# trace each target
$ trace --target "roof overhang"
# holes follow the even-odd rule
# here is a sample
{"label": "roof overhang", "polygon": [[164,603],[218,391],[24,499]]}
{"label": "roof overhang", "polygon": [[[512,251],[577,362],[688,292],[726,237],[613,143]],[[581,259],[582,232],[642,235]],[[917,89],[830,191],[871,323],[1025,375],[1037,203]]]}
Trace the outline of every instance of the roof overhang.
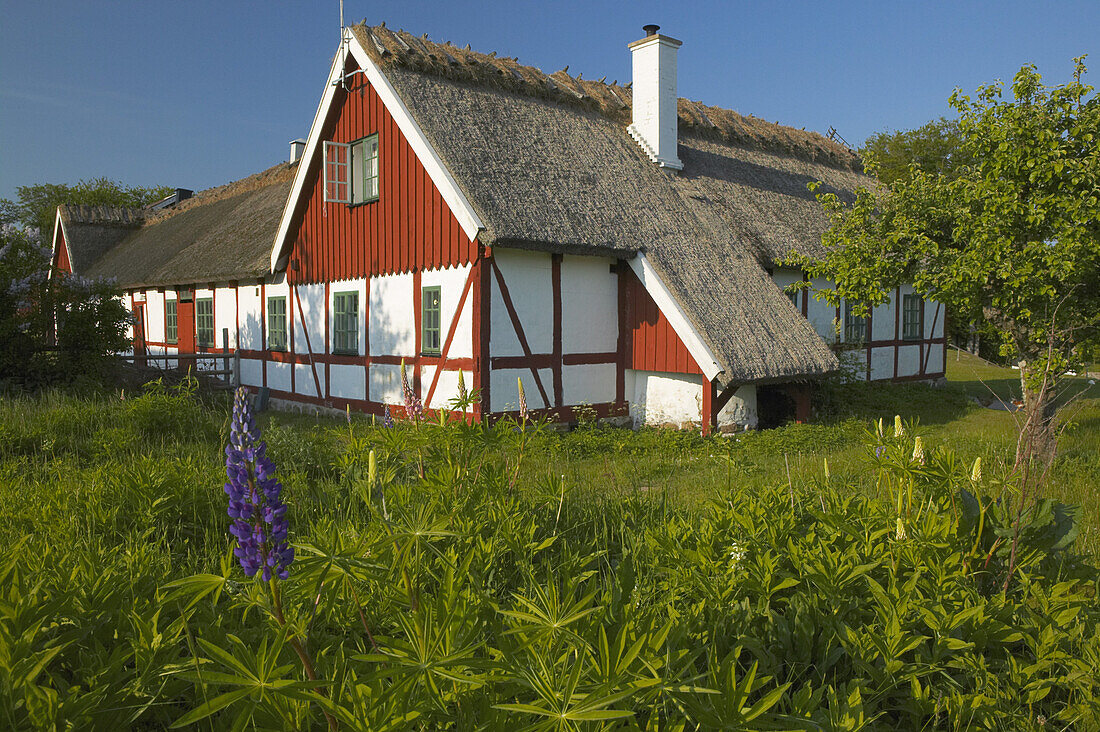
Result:
{"label": "roof overhang", "polygon": [[343,30],[343,41],[333,60],[327,83],[312,124],[305,149],[298,166],[290,193],[279,224],[270,259],[271,272],[284,268],[292,245],[290,227],[299,206],[304,205],[302,194],[306,179],[322,147],[321,133],[332,109],[339,80],[343,77],[349,55],[363,71],[372,87],[379,96],[446,203],[454,214],[466,236],[472,241],[484,227],[480,218],[379,66],[372,60],[349,27]]}

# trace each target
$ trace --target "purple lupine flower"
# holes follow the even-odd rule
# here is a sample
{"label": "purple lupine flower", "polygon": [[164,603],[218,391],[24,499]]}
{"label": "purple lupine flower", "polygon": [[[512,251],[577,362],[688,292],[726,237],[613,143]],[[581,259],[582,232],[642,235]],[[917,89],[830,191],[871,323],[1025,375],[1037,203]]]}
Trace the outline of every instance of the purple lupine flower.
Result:
{"label": "purple lupine flower", "polygon": [[225,449],[227,480],[224,489],[229,497],[228,515],[234,520],[229,530],[238,542],[234,552],[246,574],[251,577],[260,572],[262,579],[267,582],[274,576],[284,579],[288,576],[288,568],[294,557],[294,549],[287,544],[288,526],[287,507],[281,500],[282,486],[274,476],[275,465],[266,455],[266,443],[260,440],[247,390],[242,387],[237,390],[231,423],[229,443]]}
{"label": "purple lupine flower", "polygon": [[406,416],[415,421],[419,421],[423,416],[423,408],[420,399],[409,385],[404,359],[401,360],[401,373],[403,396],[405,404]]}
{"label": "purple lupine flower", "polygon": [[383,421],[382,423],[384,428],[394,428],[394,422],[391,411],[389,405],[385,405],[384,410]]}

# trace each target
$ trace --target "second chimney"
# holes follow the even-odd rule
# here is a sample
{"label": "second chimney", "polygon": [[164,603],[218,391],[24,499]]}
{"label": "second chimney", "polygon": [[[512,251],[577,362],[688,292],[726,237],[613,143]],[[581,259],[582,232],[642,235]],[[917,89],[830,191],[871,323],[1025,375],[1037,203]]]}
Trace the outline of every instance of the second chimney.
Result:
{"label": "second chimney", "polygon": [[306,146],[306,141],[300,138],[290,142],[290,156],[288,162],[292,163],[298,161],[303,154]]}
{"label": "second chimney", "polygon": [[684,168],[677,151],[678,137],[677,51],[683,42],[658,33],[659,25],[646,25],[647,36],[628,45],[632,53],[632,125],[627,129],[652,161],[662,167],[678,170]]}

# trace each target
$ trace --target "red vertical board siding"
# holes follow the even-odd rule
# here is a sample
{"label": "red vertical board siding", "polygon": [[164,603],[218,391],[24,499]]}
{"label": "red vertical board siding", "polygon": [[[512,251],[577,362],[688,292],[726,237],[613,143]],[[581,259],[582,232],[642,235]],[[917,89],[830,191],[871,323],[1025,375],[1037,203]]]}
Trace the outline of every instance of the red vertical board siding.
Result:
{"label": "red vertical board siding", "polygon": [[620,286],[625,287],[626,324],[628,334],[626,368],[638,370],[698,374],[702,372],[669,322],[633,272],[629,271],[620,278]]}
{"label": "red vertical board siding", "polygon": [[[319,150],[308,172],[289,236],[294,243],[290,259],[299,261],[298,269],[287,269],[291,284],[313,283],[424,269],[432,269],[469,263],[476,257],[476,245],[465,235],[452,212],[374,89],[361,74],[349,79],[349,92],[336,91],[329,120],[323,125],[322,140],[348,143],[378,132],[380,173],[378,201],[354,206],[324,202],[322,163],[323,151]],[[357,67],[350,62],[346,71],[353,71]]]}

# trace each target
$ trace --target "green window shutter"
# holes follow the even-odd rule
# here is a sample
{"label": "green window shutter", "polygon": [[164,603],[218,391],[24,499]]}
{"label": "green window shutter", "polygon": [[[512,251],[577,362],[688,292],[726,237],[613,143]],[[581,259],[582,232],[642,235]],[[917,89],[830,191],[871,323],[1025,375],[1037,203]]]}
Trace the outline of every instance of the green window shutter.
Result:
{"label": "green window shutter", "polygon": [[178,343],[178,304],[176,300],[165,300],[166,326],[165,330],[167,343],[174,344]]}
{"label": "green window shutter", "polygon": [[267,346],[269,350],[288,350],[288,328],[285,296],[272,296],[268,298],[267,309]]}
{"label": "green window shutter", "polygon": [[358,355],[359,315],[359,297],[358,292],[342,292],[334,294],[333,310],[334,314],[333,343],[333,352],[339,354]]}
{"label": "green window shutter", "polygon": [[424,355],[440,355],[441,343],[441,288],[436,286],[422,288],[422,308],[421,312],[422,332],[421,350]]}
{"label": "green window shutter", "polygon": [[903,339],[910,340],[919,340],[923,338],[921,330],[921,317],[923,309],[923,300],[918,294],[906,294],[903,298]]}
{"label": "green window shutter", "polygon": [[209,348],[214,346],[214,325],[213,302],[213,298],[200,298],[195,300],[196,325],[197,346]]}
{"label": "green window shutter", "polygon": [[850,343],[862,343],[866,341],[867,332],[867,318],[854,314],[851,302],[845,301],[844,318],[844,341]]}

